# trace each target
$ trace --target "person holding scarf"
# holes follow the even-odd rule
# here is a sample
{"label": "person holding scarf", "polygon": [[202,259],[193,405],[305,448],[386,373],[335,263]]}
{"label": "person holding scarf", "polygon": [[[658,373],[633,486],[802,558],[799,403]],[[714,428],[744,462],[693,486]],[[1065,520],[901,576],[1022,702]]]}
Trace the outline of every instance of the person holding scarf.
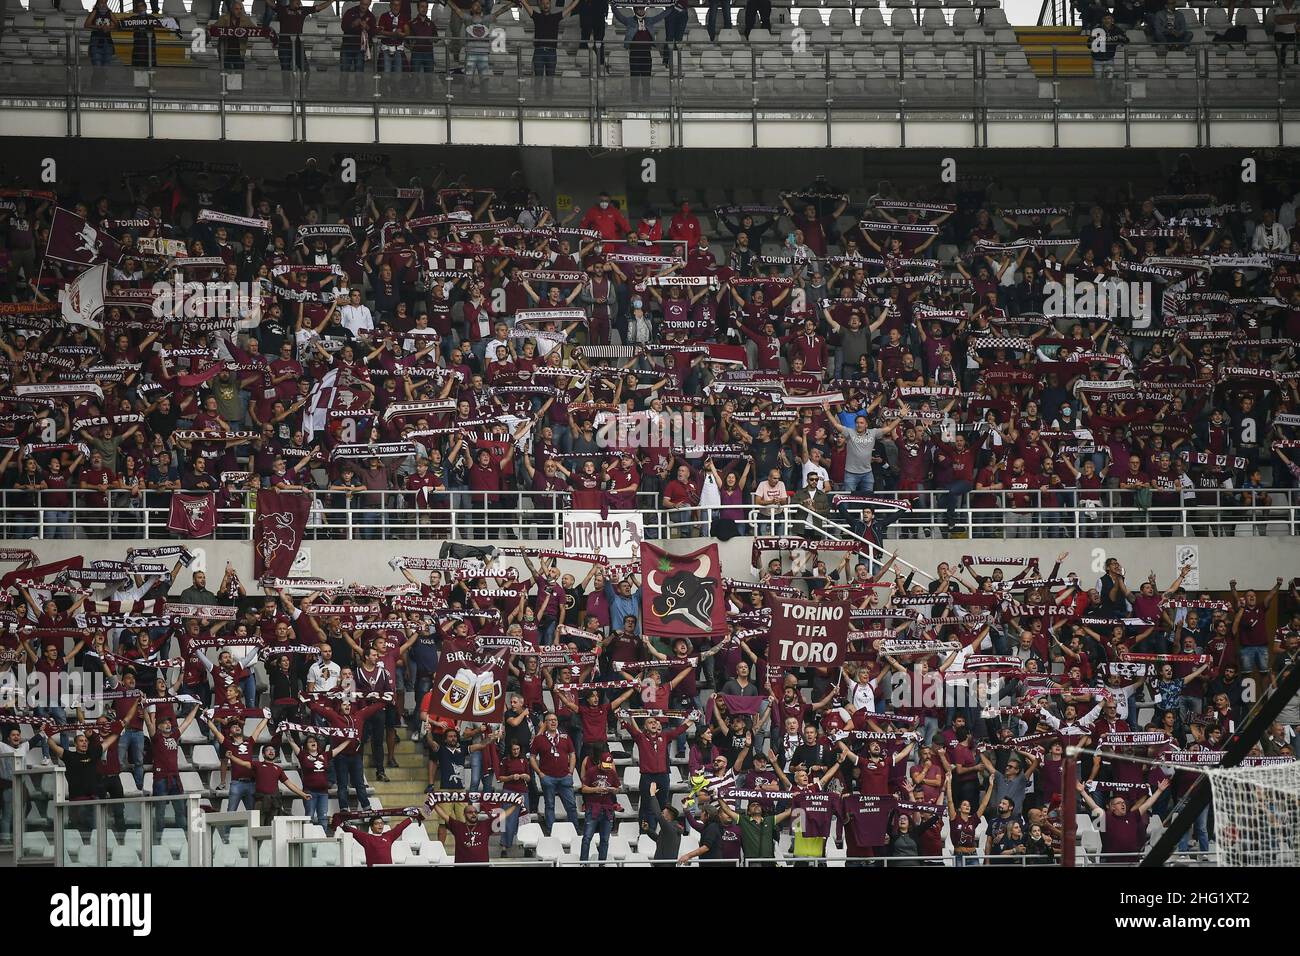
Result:
{"label": "person holding scarf", "polygon": [[958,802],[954,801],[952,786],[953,775],[949,773],[945,779],[945,792],[949,815],[949,836],[955,867],[979,865],[979,851],[976,831],[992,797],[995,782],[991,774],[984,793],[977,807],[973,811],[971,799],[963,799]]}

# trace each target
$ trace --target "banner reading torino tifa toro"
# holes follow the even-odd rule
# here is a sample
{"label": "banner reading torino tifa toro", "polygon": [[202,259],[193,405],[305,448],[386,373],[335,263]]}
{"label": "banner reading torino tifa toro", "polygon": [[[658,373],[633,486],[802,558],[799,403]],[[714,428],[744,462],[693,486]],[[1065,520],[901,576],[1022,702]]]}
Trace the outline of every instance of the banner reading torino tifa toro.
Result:
{"label": "banner reading torino tifa toro", "polygon": [[507,654],[495,655],[481,655],[466,651],[451,651],[441,655],[430,698],[429,712],[453,721],[466,720],[483,723],[499,723],[504,719],[505,690],[508,675]]}
{"label": "banner reading torino tifa toro", "polygon": [[772,665],[782,667],[839,666],[845,661],[850,614],[848,606],[842,603],[819,603],[768,595],[768,602],[772,610],[769,651]]}

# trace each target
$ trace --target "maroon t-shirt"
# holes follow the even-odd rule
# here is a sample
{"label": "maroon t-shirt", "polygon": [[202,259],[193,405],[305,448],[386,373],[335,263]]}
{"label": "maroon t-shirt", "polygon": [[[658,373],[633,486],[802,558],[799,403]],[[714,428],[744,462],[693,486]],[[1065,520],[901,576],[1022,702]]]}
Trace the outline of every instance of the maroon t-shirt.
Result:
{"label": "maroon t-shirt", "polygon": [[164,734],[160,732],[154,734],[151,740],[152,750],[151,750],[154,778],[173,778],[178,777],[179,737],[176,733]]}
{"label": "maroon t-shirt", "polygon": [[571,773],[569,759],[575,752],[572,740],[567,734],[557,732],[553,735],[546,733],[539,734],[534,739],[530,748],[530,753],[537,757],[538,766],[543,776],[558,777],[566,777]]}
{"label": "maroon t-shirt", "polygon": [[455,839],[455,852],[454,859],[456,863],[487,863],[489,858],[489,841],[493,831],[493,823],[491,818],[472,822],[464,822],[452,819],[447,821],[447,828],[452,832]]}
{"label": "maroon t-shirt", "polygon": [[850,855],[857,856],[870,854],[862,852],[883,846],[888,842],[887,823],[896,802],[892,797],[854,793],[843,796],[842,807]]}
{"label": "maroon t-shirt", "polygon": [[259,795],[273,795],[278,793],[278,783],[287,779],[284,770],[274,763],[260,760],[253,762],[253,773],[255,781],[255,792]]}
{"label": "maroon t-shirt", "polygon": [[[255,754],[255,744],[245,737],[237,745],[228,737],[222,745],[227,754],[236,756],[245,761],[252,761]],[[231,776],[232,780],[254,780],[254,773],[252,768],[247,768],[231,760],[230,765]]]}
{"label": "maroon t-shirt", "polygon": [[309,792],[320,792],[329,790],[328,775],[328,768],[333,756],[329,751],[319,751],[315,754],[310,754],[304,750],[299,753],[298,758],[303,789]]}
{"label": "maroon t-shirt", "polygon": [[391,829],[383,833],[376,835],[366,831],[350,830],[354,839],[364,848],[367,866],[392,864],[392,845],[405,828],[413,822],[410,818],[405,818]]}
{"label": "maroon t-shirt", "polygon": [[[605,786],[617,789],[621,787],[621,781],[616,767],[605,768],[597,765],[590,765],[582,777],[583,786]],[[617,803],[616,793],[584,793],[583,797],[587,811],[606,809],[612,810],[616,809]]]}
{"label": "maroon t-shirt", "polygon": [[1121,817],[1107,811],[1103,828],[1101,835],[1102,849],[1104,853],[1137,853],[1145,843],[1146,831],[1145,816],[1131,810]]}

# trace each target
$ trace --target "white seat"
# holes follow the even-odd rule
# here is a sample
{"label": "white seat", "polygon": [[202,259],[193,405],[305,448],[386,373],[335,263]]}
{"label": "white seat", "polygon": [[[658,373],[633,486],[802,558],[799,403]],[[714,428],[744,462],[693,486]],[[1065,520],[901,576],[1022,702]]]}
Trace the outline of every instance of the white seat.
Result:
{"label": "white seat", "polygon": [[428,861],[430,865],[443,865],[450,861],[443,844],[435,840],[431,840],[428,844],[421,848],[420,854],[422,859]]}
{"label": "white seat", "polygon": [[538,859],[550,862],[558,861],[564,854],[564,847],[561,841],[553,836],[548,837],[542,836],[537,845],[536,854]]}
{"label": "white seat", "polygon": [[552,828],[552,836],[560,841],[566,850],[573,846],[578,839],[576,828],[573,822],[563,821],[557,821]]}
{"label": "white seat", "polygon": [[616,833],[620,838],[633,845],[637,843],[641,834],[638,821],[625,821],[618,822]]}
{"label": "white seat", "polygon": [[197,744],[191,752],[191,760],[194,767],[199,770],[216,770],[219,766],[219,759],[215,747],[211,744]]}

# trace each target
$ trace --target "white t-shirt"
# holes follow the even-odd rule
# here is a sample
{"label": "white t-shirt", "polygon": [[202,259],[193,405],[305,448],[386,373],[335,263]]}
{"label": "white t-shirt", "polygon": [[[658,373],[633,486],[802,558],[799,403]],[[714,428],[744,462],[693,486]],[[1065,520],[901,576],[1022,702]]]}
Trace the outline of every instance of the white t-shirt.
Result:
{"label": "white t-shirt", "polygon": [[802,487],[807,487],[809,475],[817,474],[819,482],[824,483],[829,482],[829,475],[825,468],[810,461],[803,463],[802,474]]}
{"label": "white t-shirt", "polygon": [[353,306],[349,304],[342,307],[340,311],[340,324],[354,335],[363,330],[374,330],[374,324],[372,314],[366,305]]}

